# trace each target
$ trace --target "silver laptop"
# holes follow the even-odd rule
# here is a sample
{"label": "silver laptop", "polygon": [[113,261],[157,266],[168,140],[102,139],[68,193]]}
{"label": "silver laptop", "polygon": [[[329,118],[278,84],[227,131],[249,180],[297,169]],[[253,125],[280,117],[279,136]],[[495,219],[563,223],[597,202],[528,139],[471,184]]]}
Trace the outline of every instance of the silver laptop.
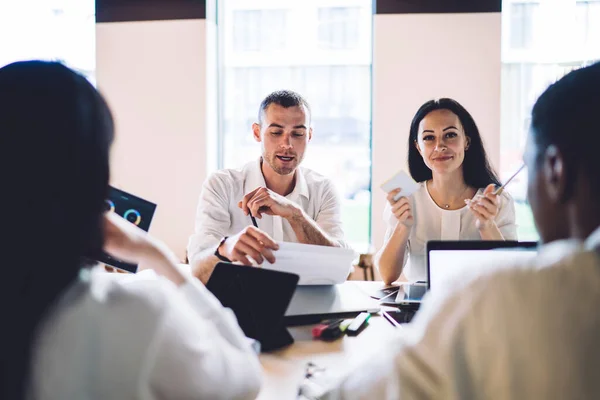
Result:
{"label": "silver laptop", "polygon": [[285,314],[285,321],[286,325],[297,325],[315,323],[324,319],[335,318],[349,318],[357,315],[362,312],[378,312],[380,308],[378,301],[372,298],[361,290],[354,282],[350,281],[341,284],[331,285],[305,286],[298,286],[296,290],[289,306]]}

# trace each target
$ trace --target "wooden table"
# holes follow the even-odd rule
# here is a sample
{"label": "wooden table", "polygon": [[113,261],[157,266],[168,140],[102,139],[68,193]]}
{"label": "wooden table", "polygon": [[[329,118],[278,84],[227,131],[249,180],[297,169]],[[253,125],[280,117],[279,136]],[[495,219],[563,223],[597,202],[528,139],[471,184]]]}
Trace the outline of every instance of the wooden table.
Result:
{"label": "wooden table", "polygon": [[[296,342],[283,350],[260,355],[260,359],[263,369],[263,385],[258,400],[276,400],[296,399],[299,385],[304,377],[306,365],[309,361],[333,371],[341,371],[352,367],[371,354],[375,346],[394,334],[396,330],[386,319],[378,315],[373,315],[369,321],[369,325],[357,337],[350,337],[346,335],[336,341],[328,342],[312,339],[311,333],[313,325],[288,328]],[[365,291],[365,296],[368,291],[383,287],[382,282],[354,282]]]}

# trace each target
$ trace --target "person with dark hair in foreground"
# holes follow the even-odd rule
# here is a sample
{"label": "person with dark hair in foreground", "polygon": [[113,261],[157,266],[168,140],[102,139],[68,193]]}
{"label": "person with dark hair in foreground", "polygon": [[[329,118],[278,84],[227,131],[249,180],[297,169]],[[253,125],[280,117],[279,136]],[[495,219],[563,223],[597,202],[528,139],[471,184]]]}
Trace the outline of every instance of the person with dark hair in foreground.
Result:
{"label": "person with dark hair in foreground", "polygon": [[[0,198],[3,215],[0,227],[3,244],[2,300],[3,312],[2,356],[0,360],[0,399],[179,399],[256,398],[261,380],[258,359],[236,322],[232,312],[223,308],[198,280],[184,275],[177,269],[175,256],[162,244],[115,214],[104,214],[109,185],[109,152],[113,137],[113,122],[110,111],[102,97],[86,79],[59,63],[29,61],[16,63],[0,68],[0,179],[5,190]],[[103,250],[120,259],[139,264],[141,275],[108,274],[91,262]]]}
{"label": "person with dark hair in foreground", "polygon": [[239,262],[245,265],[262,264],[264,260],[274,262],[279,241],[341,247],[347,247],[341,226],[341,203],[332,181],[309,169],[300,167],[306,148],[312,137],[311,110],[305,99],[295,92],[285,90],[272,93],[265,98],[260,105],[257,122],[252,125],[254,139],[262,145],[262,154],[260,158],[247,164],[240,169],[224,169],[213,174],[203,183],[196,214],[195,232],[190,238],[187,249],[189,262],[195,275],[206,283],[219,260]]}
{"label": "person with dark hair in foreground", "polygon": [[429,101],[421,106],[414,117],[410,126],[408,159],[410,172],[414,180],[420,183],[420,187],[412,196],[395,198],[401,193],[401,188],[388,193],[384,216],[387,228],[383,247],[376,256],[376,264],[385,283],[390,284],[403,274],[410,281],[427,281],[425,247],[428,240],[517,240],[514,203],[506,190],[500,195],[494,195],[495,186],[500,184],[488,161],[480,133],[474,120],[467,110],[454,100],[447,98]]}
{"label": "person with dark hair in foreground", "polygon": [[462,284],[460,288],[452,287],[431,293],[414,319],[393,343],[389,343],[377,354],[372,354],[368,363],[346,378],[324,398],[335,399],[488,399],[600,399],[600,341],[600,315],[596,308],[600,301],[600,166],[598,159],[600,132],[597,113],[600,108],[600,62],[572,72],[550,86],[540,97],[533,108],[531,126],[524,158],[528,171],[528,196],[542,243],[538,257],[525,264],[502,266]]}

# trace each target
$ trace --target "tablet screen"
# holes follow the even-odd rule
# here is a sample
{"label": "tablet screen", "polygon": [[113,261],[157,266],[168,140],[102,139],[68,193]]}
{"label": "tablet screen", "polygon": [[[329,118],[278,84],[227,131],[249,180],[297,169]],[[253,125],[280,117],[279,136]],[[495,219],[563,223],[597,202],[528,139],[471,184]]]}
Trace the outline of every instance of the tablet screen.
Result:
{"label": "tablet screen", "polygon": [[[156,204],[113,187],[109,188],[109,197],[106,201],[106,210],[109,212],[114,212],[121,216],[144,231],[148,231],[156,209]],[[103,253],[98,259],[99,262],[130,272],[137,272],[137,265],[132,264],[116,259],[105,253]]]}

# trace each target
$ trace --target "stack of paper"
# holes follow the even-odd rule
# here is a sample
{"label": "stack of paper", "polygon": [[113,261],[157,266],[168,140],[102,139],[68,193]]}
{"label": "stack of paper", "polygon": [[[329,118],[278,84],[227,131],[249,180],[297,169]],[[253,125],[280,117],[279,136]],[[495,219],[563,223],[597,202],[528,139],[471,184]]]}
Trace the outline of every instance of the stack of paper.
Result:
{"label": "stack of paper", "polygon": [[325,285],[343,283],[346,279],[352,269],[352,262],[355,257],[355,252],[351,249],[346,249],[334,247],[311,245],[297,243],[279,242],[279,250],[274,252],[276,261],[273,265],[266,261],[261,266],[266,269],[297,274],[300,278],[298,285]]}

